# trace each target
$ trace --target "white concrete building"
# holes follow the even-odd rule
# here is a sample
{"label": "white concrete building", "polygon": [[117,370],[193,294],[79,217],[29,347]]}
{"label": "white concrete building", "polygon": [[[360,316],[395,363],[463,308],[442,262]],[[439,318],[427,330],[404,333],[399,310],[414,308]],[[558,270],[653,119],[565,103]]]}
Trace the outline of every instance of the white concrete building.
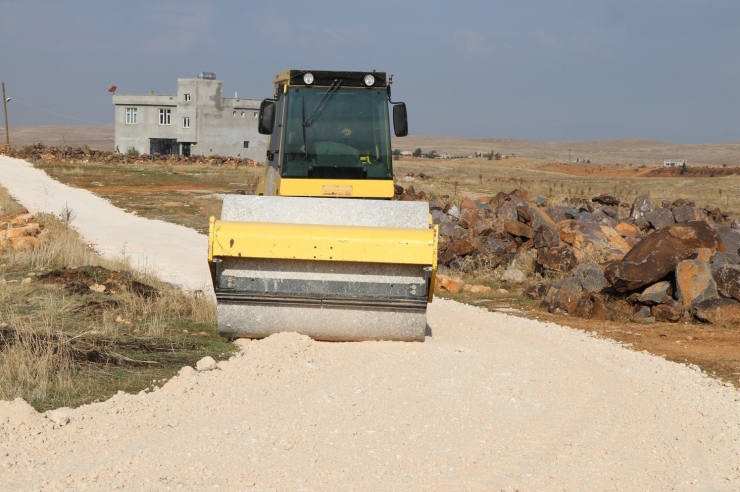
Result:
{"label": "white concrete building", "polygon": [[671,159],[669,160],[664,160],[664,167],[682,167],[687,164],[686,160],[678,159]]}
{"label": "white concrete building", "polygon": [[222,94],[223,81],[216,80],[214,73],[202,72],[194,79],[178,79],[177,95],[112,95],[115,111],[115,145],[117,152],[127,153],[131,148],[143,154],[213,155],[243,157],[264,163],[267,145],[267,136],[260,135],[257,130],[260,100],[241,98],[224,98]]}

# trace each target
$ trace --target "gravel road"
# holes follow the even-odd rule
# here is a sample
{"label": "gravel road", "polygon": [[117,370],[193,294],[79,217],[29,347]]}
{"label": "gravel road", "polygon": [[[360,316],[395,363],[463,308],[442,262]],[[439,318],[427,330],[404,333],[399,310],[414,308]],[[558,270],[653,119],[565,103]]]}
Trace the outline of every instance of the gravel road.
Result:
{"label": "gravel road", "polygon": [[203,290],[208,293],[212,292],[210,276],[207,264],[207,237],[190,229],[162,221],[146,219],[123,211],[106,200],[87,191],[65,185],[51,178],[43,171],[35,168],[26,161],[0,155],[0,185],[7,189],[14,198],[32,213],[46,213],[59,214],[66,205],[77,214],[71,225],[103,256],[113,258],[125,256],[133,267],[152,274],[163,280],[190,290]]}
{"label": "gravel road", "polygon": [[[433,335],[423,343],[373,342],[349,343],[316,342],[296,334],[281,333],[260,341],[239,341],[243,351],[214,369],[199,372],[189,367],[161,387],[137,395],[119,394],[105,402],[39,414],[21,400],[0,403],[0,490],[389,490],[516,490],[524,491],[663,490],[740,490],[740,393],[690,367],[672,363],[569,328],[506,315],[436,298],[428,312]],[[29,206],[14,186],[4,162],[0,165],[0,182]],[[98,220],[115,221],[122,213],[111,206],[98,208]],[[197,247],[185,242],[177,250],[180,256]]]}

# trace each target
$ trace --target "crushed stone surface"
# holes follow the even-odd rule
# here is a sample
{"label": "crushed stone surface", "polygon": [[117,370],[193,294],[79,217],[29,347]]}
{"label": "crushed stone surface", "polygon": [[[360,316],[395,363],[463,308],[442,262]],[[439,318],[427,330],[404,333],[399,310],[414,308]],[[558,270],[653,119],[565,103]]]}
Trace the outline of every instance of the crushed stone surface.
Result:
{"label": "crushed stone surface", "polygon": [[[259,341],[239,340],[240,352],[227,361],[202,360],[198,368],[187,367],[160,388],[134,395],[120,393],[104,402],[39,414],[22,400],[0,403],[0,491],[57,490],[235,490],[390,490],[509,490],[530,491],[652,490],[740,491],[740,393],[694,368],[674,363],[565,327],[497,313],[437,298],[428,308],[432,335],[423,343],[380,342],[322,343],[294,333],[281,333]],[[43,178],[20,166],[26,178],[10,179],[6,159],[0,160],[0,182],[18,197],[17,183]],[[190,256],[201,252],[198,243],[182,242],[172,258],[186,273]],[[116,208],[100,207],[94,220],[115,220]],[[23,193],[31,193],[35,186],[22,183]]]}
{"label": "crushed stone surface", "polygon": [[208,241],[206,236],[186,227],[157,220],[151,220],[124,212],[105,199],[85,190],[64,185],[24,160],[0,156],[0,183],[13,197],[33,214],[46,213],[58,215],[66,206],[77,214],[71,224],[89,244],[104,257],[113,258],[125,257],[133,268],[155,275],[162,280],[192,291],[200,290],[212,296],[211,280],[207,262]]}
{"label": "crushed stone surface", "polygon": [[21,400],[0,403],[0,489],[5,490],[283,490],[568,490],[740,490],[740,393],[698,371],[567,328],[438,299],[430,305],[429,317],[433,335],[423,343],[378,342],[322,343],[294,333],[281,333],[259,341],[240,341],[241,352],[211,370],[185,369],[161,388],[137,395],[119,394],[104,402],[38,414]]}

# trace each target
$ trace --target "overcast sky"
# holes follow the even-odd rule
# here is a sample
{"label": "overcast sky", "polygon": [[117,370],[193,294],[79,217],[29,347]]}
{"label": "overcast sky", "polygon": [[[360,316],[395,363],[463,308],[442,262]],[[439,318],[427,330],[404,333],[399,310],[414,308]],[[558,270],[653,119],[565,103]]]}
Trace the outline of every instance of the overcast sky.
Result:
{"label": "overcast sky", "polygon": [[[112,123],[113,109],[108,87],[116,84],[119,93],[176,93],[176,78],[194,77],[199,71],[213,71],[224,83],[224,96],[268,98],[274,73],[288,68],[374,70],[394,73],[393,98],[407,102],[412,134],[563,140],[609,139],[634,137],[684,143],[740,141],[740,4],[737,0],[483,1],[329,0],[297,1],[144,1],[70,0],[66,1],[0,0],[0,79],[6,83],[10,125]],[[30,106],[76,118],[72,120]]]}

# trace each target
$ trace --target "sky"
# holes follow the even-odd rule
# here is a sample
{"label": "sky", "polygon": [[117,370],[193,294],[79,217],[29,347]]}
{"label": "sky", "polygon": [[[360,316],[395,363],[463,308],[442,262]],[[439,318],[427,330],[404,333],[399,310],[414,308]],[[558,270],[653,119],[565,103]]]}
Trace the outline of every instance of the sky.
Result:
{"label": "sky", "polygon": [[577,0],[427,1],[406,0],[218,1],[60,0],[0,0],[0,78],[6,85],[10,126],[113,123],[113,106],[107,88],[116,84],[119,94],[176,93],[176,79],[195,77],[199,71],[213,71],[224,84],[224,95],[262,99],[271,95],[273,74],[286,69],[378,70],[394,74],[393,99],[408,103],[410,133],[418,135],[519,138],[537,140],[589,140],[640,138],[680,143],[740,142],[740,3],[736,0]]}

